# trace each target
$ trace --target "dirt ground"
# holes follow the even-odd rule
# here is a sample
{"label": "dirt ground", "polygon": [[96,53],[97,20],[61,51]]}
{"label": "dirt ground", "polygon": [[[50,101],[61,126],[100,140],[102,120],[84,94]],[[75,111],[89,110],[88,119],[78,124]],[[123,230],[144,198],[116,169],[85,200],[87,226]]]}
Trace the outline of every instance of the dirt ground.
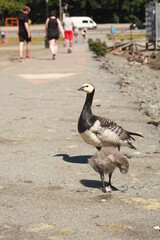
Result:
{"label": "dirt ground", "polygon": [[115,75],[119,76],[119,83],[121,91],[124,94],[132,96],[138,103],[141,111],[151,118],[151,120],[158,121],[160,120],[160,83],[159,85],[160,77],[160,53],[153,51],[146,52],[142,52],[143,56],[150,56],[155,55],[155,59],[151,59],[149,63],[143,65],[138,62],[131,62],[127,60],[133,59],[134,53],[130,54],[124,51],[114,55],[107,55],[105,59],[102,60],[102,68],[111,73]]}
{"label": "dirt ground", "polygon": [[[0,143],[1,150],[0,189],[0,239],[13,240],[64,240],[69,239],[84,240],[158,240],[160,236],[159,228],[160,224],[160,188],[159,184],[160,168],[160,133],[159,128],[146,123],[151,119],[140,107],[139,102],[135,96],[135,92],[143,85],[140,81],[152,78],[157,73],[149,71],[147,67],[128,66],[126,59],[110,55],[101,61],[97,61],[89,51],[86,43],[80,41],[74,48],[72,59],[68,57],[63,47],[59,47],[59,53],[55,62],[53,63],[48,49],[33,50],[33,61],[19,63],[14,51],[12,57],[15,61],[11,62],[11,54],[1,54],[1,59],[6,60],[1,65],[0,87],[1,91],[0,98],[1,102],[0,111],[1,122]],[[85,94],[76,91],[85,82],[91,82],[96,88],[93,104],[93,113],[110,118],[126,129],[131,131],[143,133],[144,139],[136,138],[135,146],[137,150],[123,148],[122,151],[128,158],[130,165],[129,173],[124,176],[117,169],[113,175],[113,185],[120,190],[105,194],[101,191],[101,184],[99,176],[88,164],[88,159],[97,150],[83,142],[77,131],[77,122],[85,100]],[[53,75],[54,79],[49,79],[49,74],[71,74],[61,78],[60,75]],[[37,74],[46,75],[45,79],[36,79]],[[143,90],[147,91],[148,85],[146,81]]]}

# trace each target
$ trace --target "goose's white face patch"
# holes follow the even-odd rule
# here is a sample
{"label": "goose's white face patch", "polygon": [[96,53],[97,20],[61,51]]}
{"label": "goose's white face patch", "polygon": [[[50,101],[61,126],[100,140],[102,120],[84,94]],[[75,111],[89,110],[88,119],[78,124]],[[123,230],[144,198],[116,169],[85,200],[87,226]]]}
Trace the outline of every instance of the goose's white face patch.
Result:
{"label": "goose's white face patch", "polygon": [[94,89],[94,86],[88,83],[87,83],[83,84],[82,88],[83,86],[83,91],[87,93],[92,93]]}
{"label": "goose's white face patch", "polygon": [[85,131],[85,132],[81,134],[82,139],[87,143],[94,146],[98,147],[109,146],[117,146],[119,143],[119,138],[117,134],[106,128],[101,127],[100,124],[99,120],[98,119],[90,129]]}

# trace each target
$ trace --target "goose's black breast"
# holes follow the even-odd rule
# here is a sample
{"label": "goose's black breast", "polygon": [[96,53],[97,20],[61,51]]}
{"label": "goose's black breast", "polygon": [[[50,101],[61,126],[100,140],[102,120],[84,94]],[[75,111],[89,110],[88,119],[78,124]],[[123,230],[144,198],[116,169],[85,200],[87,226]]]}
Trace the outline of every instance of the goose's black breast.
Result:
{"label": "goose's black breast", "polygon": [[84,115],[83,112],[80,116],[78,123],[78,131],[80,134],[86,131],[87,130],[89,130],[94,124],[97,119],[96,118],[94,115],[92,115],[85,113]]}

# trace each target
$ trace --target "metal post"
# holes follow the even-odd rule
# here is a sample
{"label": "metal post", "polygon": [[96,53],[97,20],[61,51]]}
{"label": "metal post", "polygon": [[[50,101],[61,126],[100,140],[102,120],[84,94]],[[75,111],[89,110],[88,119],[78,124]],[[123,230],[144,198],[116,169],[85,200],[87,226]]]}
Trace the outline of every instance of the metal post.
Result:
{"label": "metal post", "polygon": [[60,22],[62,19],[62,2],[63,1],[59,0],[59,16]]}
{"label": "metal post", "polygon": [[156,33],[155,46],[155,51],[157,49],[158,39],[158,34],[159,36],[158,31],[158,4],[159,3],[155,2],[155,25]]}
{"label": "metal post", "polygon": [[[44,0],[46,1],[46,18],[48,18],[48,0]],[[45,39],[45,48],[49,48],[49,44],[47,36]]]}
{"label": "metal post", "polygon": [[48,19],[48,0],[46,0],[46,16]]}

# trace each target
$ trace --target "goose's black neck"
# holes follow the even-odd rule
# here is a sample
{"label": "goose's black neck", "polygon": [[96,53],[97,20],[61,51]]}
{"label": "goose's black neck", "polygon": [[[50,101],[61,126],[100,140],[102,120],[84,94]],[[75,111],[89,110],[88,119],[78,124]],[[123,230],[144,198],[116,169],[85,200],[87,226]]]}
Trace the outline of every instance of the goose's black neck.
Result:
{"label": "goose's black neck", "polygon": [[83,111],[90,113],[92,113],[91,108],[93,100],[93,96],[94,96],[95,91],[94,89],[92,93],[88,93],[86,96],[86,98],[83,108],[82,112],[85,112]]}
{"label": "goose's black neck", "polygon": [[79,133],[82,133],[91,128],[91,127],[94,123],[93,119],[92,118],[93,115],[91,109],[93,98],[95,90],[94,89],[92,93],[88,93],[86,97],[86,99],[81,113],[78,123],[78,129]]}

